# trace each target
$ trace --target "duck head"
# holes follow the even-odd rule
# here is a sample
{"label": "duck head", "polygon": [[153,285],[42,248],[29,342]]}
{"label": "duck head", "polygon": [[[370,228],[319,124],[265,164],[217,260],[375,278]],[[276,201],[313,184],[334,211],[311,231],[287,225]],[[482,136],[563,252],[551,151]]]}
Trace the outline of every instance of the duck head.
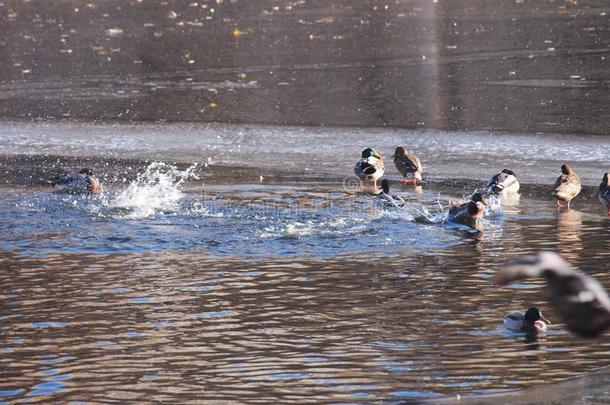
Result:
{"label": "duck head", "polygon": [[382,159],[383,157],[382,155],[377,152],[374,148],[370,148],[370,147],[363,150],[361,156],[362,159],[367,159],[371,157],[373,157],[377,159]]}
{"label": "duck head", "polygon": [[551,324],[551,322],[543,316],[541,311],[536,307],[530,307],[526,312],[523,319],[523,327],[529,329],[538,331],[542,331],[546,330],[546,324]]}
{"label": "duck head", "polygon": [[395,150],[394,156],[405,156],[406,154],[406,149],[402,146],[397,146]]}
{"label": "duck head", "polygon": [[504,189],[506,187],[512,183],[512,179],[516,180],[516,176],[513,170],[507,169],[503,169],[495,178],[495,182],[491,186],[491,191],[494,193],[501,193]]}
{"label": "duck head", "polygon": [[569,175],[574,173],[571,167],[566,164],[565,164],[561,166],[562,173],[565,175]]}
{"label": "duck head", "polygon": [[82,175],[86,178],[88,185],[87,193],[88,192],[92,194],[98,194],[101,192],[101,188],[99,180],[97,178],[91,169],[87,168],[82,168],[78,173]]}
{"label": "duck head", "polygon": [[79,171],[79,175],[80,174],[88,176],[94,176],[94,173],[88,168],[83,168]]}

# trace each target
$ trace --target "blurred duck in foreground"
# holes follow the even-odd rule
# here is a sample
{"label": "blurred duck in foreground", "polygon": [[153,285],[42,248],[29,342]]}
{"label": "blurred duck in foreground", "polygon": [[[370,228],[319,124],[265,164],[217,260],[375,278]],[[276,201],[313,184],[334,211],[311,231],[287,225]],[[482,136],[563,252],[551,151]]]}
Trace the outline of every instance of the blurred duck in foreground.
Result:
{"label": "blurred duck in foreground", "polygon": [[515,194],[519,192],[520,186],[515,174],[512,170],[508,169],[503,169],[501,172],[493,176],[487,186],[490,192],[496,195],[505,196],[509,194]]}
{"label": "blurred duck in foreground", "polygon": [[610,300],[606,292],[600,283],[572,266],[556,253],[548,252],[541,252],[537,255],[525,257],[503,268],[496,276],[496,280],[499,284],[504,285],[532,277],[543,277],[547,283],[547,293],[551,303],[559,313],[569,330],[582,337],[590,338],[598,336],[610,327]]}
{"label": "blurred duck in foreground", "polygon": [[567,202],[568,210],[570,207],[570,201],[580,193],[581,189],[581,180],[567,164],[561,165],[562,175],[558,177],[554,185],[554,189],[553,194],[557,200],[557,208],[561,207],[561,201]]}
{"label": "blurred duck in foreground", "polygon": [[[393,157],[396,168],[403,176],[401,183],[417,185],[417,181],[422,182],[422,176],[423,168],[419,159],[416,155],[402,146],[398,146],[395,150]],[[407,178],[409,174],[413,175],[411,179]]]}
{"label": "blurred duck in foreground", "polygon": [[383,176],[385,169],[382,155],[378,153],[372,148],[367,148],[362,151],[361,158],[356,164],[354,170],[355,174],[359,177],[361,190],[364,189],[364,182],[373,182],[373,186],[377,189],[377,180]]}
{"label": "blurred duck in foreground", "polygon": [[601,183],[599,187],[599,199],[602,204],[606,207],[609,217],[610,215],[610,177],[609,172],[605,173]]}
{"label": "blurred duck in foreground", "polygon": [[57,180],[53,182],[53,186],[61,192],[77,194],[99,194],[101,191],[101,186],[99,180],[89,168],[83,168],[78,173],[74,173],[63,175]]}
{"label": "blurred duck in foreground", "polygon": [[472,196],[470,201],[462,204],[455,202],[451,202],[452,208],[450,207],[448,221],[450,222],[462,224],[466,225],[478,231],[482,231],[483,229],[480,220],[483,216],[488,202],[486,196],[478,192]]}
{"label": "blurred duck in foreground", "polygon": [[506,327],[511,330],[535,334],[545,332],[547,328],[546,324],[552,323],[544,317],[539,309],[535,307],[530,307],[525,313],[519,312],[511,312],[506,318],[504,322]]}

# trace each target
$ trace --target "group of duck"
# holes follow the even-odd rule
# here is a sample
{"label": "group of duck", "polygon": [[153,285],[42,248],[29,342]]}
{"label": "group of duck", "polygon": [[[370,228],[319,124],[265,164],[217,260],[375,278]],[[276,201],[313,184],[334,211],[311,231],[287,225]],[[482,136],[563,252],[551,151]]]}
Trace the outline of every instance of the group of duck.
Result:
{"label": "group of duck", "polygon": [[[546,279],[548,294],[552,305],[556,308],[569,330],[582,337],[597,337],[610,327],[610,300],[606,292],[599,282],[573,267],[556,253],[542,252],[536,256],[528,257],[517,261],[498,272],[496,279],[498,284],[505,285],[530,277],[541,277]],[[514,172],[509,169],[504,169],[490,179],[483,192],[475,192],[466,203],[461,204],[452,202],[449,211],[449,221],[464,224],[481,231],[480,220],[483,216],[490,194],[504,198],[519,193],[520,185]],[[382,179],[380,192],[377,183],[385,173],[383,156],[373,148],[365,148],[353,170],[360,180],[360,190],[364,190],[366,183],[371,184],[375,194],[395,205],[404,205],[404,200],[390,194],[390,188],[388,179]],[[505,326],[510,330],[536,334],[546,331],[549,322],[538,308],[533,307],[524,312],[512,312],[505,319]],[[396,168],[403,177],[400,183],[418,185],[423,182],[423,167],[419,158],[411,151],[399,145],[392,156]],[[581,180],[571,167],[564,163],[561,167],[562,173],[554,183],[552,193],[557,201],[557,207],[561,208],[563,203],[570,209],[570,203],[582,190]],[[599,199],[610,215],[610,180],[609,173],[605,173],[599,188]]]}
{"label": "group of duck", "polygon": [[[597,337],[610,327],[610,299],[600,283],[572,266],[557,254],[550,252],[542,252],[537,255],[521,259],[501,269],[496,276],[496,283],[505,285],[530,277],[543,277],[546,281],[549,298],[569,330],[582,337]],[[505,169],[492,177],[483,192],[475,192],[467,203],[461,204],[453,203],[448,214],[455,222],[462,223],[478,229],[478,219],[482,217],[487,203],[487,194],[505,196],[518,193],[520,185],[513,171]],[[102,192],[100,181],[90,169],[84,168],[78,172],[64,175],[54,181],[53,185],[61,191],[72,193],[98,194]],[[367,183],[373,183],[373,187],[378,190],[377,181],[381,179],[385,171],[383,156],[371,147],[363,151],[354,171],[361,181],[361,189]],[[517,312],[510,313],[505,320],[505,325],[511,330],[537,334],[545,331],[549,322],[538,308],[532,306],[525,313]],[[395,151],[393,158],[396,168],[403,176],[402,183],[417,185],[422,183],[423,168],[420,160],[415,154],[400,145]],[[557,200],[558,207],[565,201],[568,207],[571,200],[580,193],[581,187],[580,179],[568,165],[562,165],[562,173],[554,184],[553,194]],[[605,173],[599,188],[599,198],[610,214],[610,183],[609,174]],[[390,195],[389,182],[385,178],[381,183],[381,190],[375,194],[391,202],[404,201],[398,197]]]}
{"label": "group of duck", "polygon": [[[482,230],[480,220],[483,216],[488,202],[488,197],[492,195],[502,198],[516,196],[520,189],[520,185],[514,172],[509,169],[504,169],[499,173],[493,176],[483,191],[478,191],[472,194],[468,202],[462,203],[452,201],[449,211],[449,221],[462,224],[477,230]],[[399,197],[390,195],[390,183],[385,179],[381,181],[381,191],[377,184],[385,173],[384,157],[373,148],[365,148],[353,170],[360,180],[360,189],[364,191],[365,185],[372,185],[374,193],[396,205],[401,205],[405,202]],[[407,184],[420,185],[423,181],[423,167],[419,158],[411,151],[402,146],[398,146],[392,156],[395,167],[403,177],[400,183]],[[561,208],[565,204],[569,210],[571,201],[580,193],[582,187],[580,178],[569,165],[565,164],[561,166],[562,173],[554,183],[552,193],[557,202],[557,207]],[[606,208],[610,217],[610,178],[609,173],[605,173],[599,188],[599,200]]]}

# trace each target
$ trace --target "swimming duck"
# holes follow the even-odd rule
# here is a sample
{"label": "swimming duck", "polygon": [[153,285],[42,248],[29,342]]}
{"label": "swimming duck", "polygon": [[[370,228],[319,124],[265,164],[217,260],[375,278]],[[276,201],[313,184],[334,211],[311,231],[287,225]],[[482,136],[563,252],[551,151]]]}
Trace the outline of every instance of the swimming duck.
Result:
{"label": "swimming duck", "polygon": [[99,180],[89,168],[83,168],[78,173],[74,173],[63,175],[56,181],[52,183],[57,189],[63,192],[77,194],[81,193],[90,194],[99,194],[101,191],[101,186]]}
{"label": "swimming duck", "polygon": [[524,313],[516,311],[517,312],[511,312],[505,319],[504,323],[507,328],[513,331],[518,331],[530,333],[538,333],[545,332],[547,328],[546,324],[551,322],[544,317],[539,309],[535,307],[531,307]]}
{"label": "swimming duck", "polygon": [[608,216],[610,216],[610,177],[609,172],[605,173],[601,183],[599,187],[599,199],[602,204],[607,208],[608,212]]}
{"label": "swimming duck", "polygon": [[480,221],[484,214],[485,209],[487,205],[487,197],[477,191],[471,198],[471,200],[460,205],[456,202],[452,202],[453,207],[449,211],[448,221],[451,222],[463,224],[468,226],[478,231],[482,231],[482,225]]}
{"label": "swimming duck", "polygon": [[405,206],[406,202],[399,196],[390,194],[390,182],[386,179],[381,180],[382,191],[376,195],[379,198],[385,203],[389,205],[393,206],[397,208],[401,208]]}
{"label": "swimming duck", "polygon": [[[404,184],[411,184],[416,185],[418,181],[422,182],[422,176],[423,168],[419,159],[415,154],[402,146],[398,146],[395,150],[395,152],[393,156],[395,165],[398,171],[403,175],[403,179],[401,182]],[[412,179],[408,179],[408,173],[413,175]]]}
{"label": "swimming duck", "polygon": [[553,194],[557,200],[557,208],[561,207],[560,201],[566,201],[568,209],[570,208],[570,201],[580,193],[581,189],[581,180],[567,164],[561,165],[562,175],[558,177],[554,185],[554,189]]}
{"label": "swimming duck", "polygon": [[503,196],[509,194],[514,194],[519,192],[520,186],[515,174],[512,170],[508,169],[503,169],[501,172],[493,176],[490,180],[487,186],[491,193]]}
{"label": "swimming duck", "polygon": [[362,151],[361,158],[356,164],[354,170],[355,174],[360,178],[360,186],[363,190],[365,181],[374,183],[374,187],[377,188],[377,181],[384,173],[385,169],[382,155],[378,153],[372,148],[367,148]]}
{"label": "swimming duck", "polygon": [[541,252],[537,255],[525,257],[516,261],[500,270],[496,276],[496,282],[502,285],[506,285],[516,281],[532,277],[541,277],[545,279],[547,284],[546,291],[551,303],[556,309],[569,330],[582,337],[592,338],[598,336],[610,327],[610,299],[601,284],[596,280],[573,267],[560,256],[552,252]]}

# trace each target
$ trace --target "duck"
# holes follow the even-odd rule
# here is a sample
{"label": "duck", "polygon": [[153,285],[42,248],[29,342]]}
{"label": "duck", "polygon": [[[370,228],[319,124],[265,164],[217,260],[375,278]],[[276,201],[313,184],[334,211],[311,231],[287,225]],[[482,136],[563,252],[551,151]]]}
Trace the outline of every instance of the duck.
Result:
{"label": "duck", "polygon": [[508,194],[514,194],[518,193],[520,188],[520,184],[516,177],[515,172],[509,169],[503,169],[501,172],[493,176],[490,180],[487,186],[488,190],[492,193],[496,195],[505,196]]}
{"label": "duck", "polygon": [[398,208],[403,208],[406,203],[400,196],[396,195],[392,195],[390,192],[390,183],[388,179],[383,179],[381,182],[381,190],[376,196],[384,202],[382,203]]}
{"label": "duck", "polygon": [[610,216],[610,175],[607,171],[603,177],[602,181],[599,187],[599,199],[602,204],[607,208],[608,216]]}
{"label": "duck", "polygon": [[[412,152],[402,146],[398,146],[395,150],[393,157],[396,169],[404,176],[400,183],[417,185],[417,183],[422,181],[423,168],[419,158]],[[412,178],[408,179],[408,174],[412,174]]]}
{"label": "duck", "polygon": [[375,188],[377,188],[377,180],[383,176],[385,169],[382,155],[377,152],[374,148],[369,147],[363,150],[361,154],[361,159],[355,164],[354,171],[360,180],[360,190],[364,189],[364,182],[373,182]]}
{"label": "duck", "polygon": [[480,221],[484,214],[487,203],[487,197],[479,192],[475,192],[467,203],[460,204],[456,202],[452,202],[452,207],[449,211],[448,221],[450,222],[462,224],[466,225],[478,231],[482,231],[482,225]]}
{"label": "duck", "polygon": [[547,329],[547,323],[552,324],[542,314],[542,312],[536,307],[531,307],[524,313],[516,311],[508,314],[504,322],[505,326],[510,330],[536,334],[545,332]]}
{"label": "duck", "polygon": [[100,182],[91,169],[87,168],[83,168],[77,173],[72,173],[61,176],[60,178],[52,183],[55,188],[62,192],[76,194],[97,194],[101,193],[101,186]]}
{"label": "duck", "polygon": [[534,277],[546,279],[546,293],[551,304],[557,311],[569,330],[576,335],[586,338],[593,338],[602,335],[610,326],[610,299],[601,284],[596,280],[574,267],[555,252],[541,251],[537,255],[521,257],[499,270],[495,277],[495,281],[500,285],[507,285],[517,281]]}
{"label": "duck", "polygon": [[571,200],[579,194],[581,190],[581,181],[571,167],[566,164],[561,165],[562,175],[558,177],[554,185],[554,189],[553,194],[557,200],[557,207],[559,208],[562,206],[560,202],[562,201],[567,202],[567,207],[569,210]]}

